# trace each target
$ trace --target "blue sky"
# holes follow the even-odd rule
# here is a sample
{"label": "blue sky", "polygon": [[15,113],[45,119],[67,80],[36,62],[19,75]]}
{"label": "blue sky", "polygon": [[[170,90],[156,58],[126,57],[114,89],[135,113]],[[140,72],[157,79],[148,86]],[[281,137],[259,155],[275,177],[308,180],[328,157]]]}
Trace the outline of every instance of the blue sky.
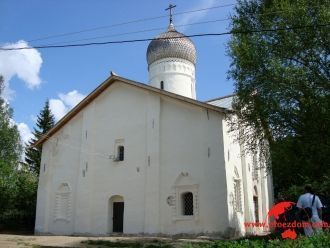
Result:
{"label": "blue sky", "polygon": [[[58,119],[101,83],[109,76],[111,70],[121,76],[144,83],[148,83],[148,75],[146,59],[146,50],[149,42],[141,42],[127,44],[114,44],[99,46],[53,49],[39,49],[10,52],[0,51],[0,74],[5,75],[6,85],[5,97],[9,100],[14,110],[14,120],[18,125],[24,140],[28,139],[36,117],[43,106],[46,99],[50,99],[52,109]],[[168,18],[163,18],[113,27],[103,28],[88,32],[48,39],[35,40],[50,36],[131,21],[138,19],[161,16],[167,14],[164,10],[170,3],[178,5],[173,13],[182,12],[236,3],[232,0],[182,0],[168,1],[142,0],[138,1],[130,0],[33,0],[26,1],[13,0],[0,0],[0,46],[29,46],[68,42],[75,43],[151,38],[166,30],[168,23]],[[231,61],[226,54],[226,47],[230,36],[219,36],[217,37],[192,38],[197,50],[197,65],[196,69],[197,95],[198,100],[205,100],[233,93],[233,82],[227,79],[227,72]],[[229,20],[197,25],[186,25],[192,23],[225,19],[232,13],[234,6],[227,6],[206,11],[174,16],[174,23],[179,31],[187,35],[205,33],[225,32],[229,30]],[[159,28],[160,30],[123,35],[116,34]],[[80,41],[76,40],[107,36],[102,38]]]}

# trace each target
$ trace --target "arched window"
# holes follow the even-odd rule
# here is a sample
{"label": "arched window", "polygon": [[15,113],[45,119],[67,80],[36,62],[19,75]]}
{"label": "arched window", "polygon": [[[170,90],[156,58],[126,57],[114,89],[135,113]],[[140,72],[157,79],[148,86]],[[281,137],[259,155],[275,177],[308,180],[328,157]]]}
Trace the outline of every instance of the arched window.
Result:
{"label": "arched window", "polygon": [[235,166],[234,171],[235,175],[234,180],[234,188],[235,206],[235,211],[238,212],[242,212],[242,208],[241,187],[241,182],[239,174],[237,169]]}
{"label": "arched window", "polygon": [[178,176],[175,181],[173,185],[173,190],[174,190],[173,194],[170,198],[168,204],[174,208],[172,208],[173,214],[173,220],[183,220],[181,221],[189,220],[193,220],[197,221],[199,218],[199,214],[200,210],[199,205],[199,184],[190,176],[189,172],[182,171]]}
{"label": "arched window", "polygon": [[235,210],[238,212],[242,212],[242,207],[241,190],[241,184],[240,180],[234,180],[234,187],[235,203]]}
{"label": "arched window", "polygon": [[194,214],[194,209],[193,198],[193,194],[191,192],[187,192],[182,194],[182,200],[181,198],[182,204],[182,215],[189,216],[195,215]]}

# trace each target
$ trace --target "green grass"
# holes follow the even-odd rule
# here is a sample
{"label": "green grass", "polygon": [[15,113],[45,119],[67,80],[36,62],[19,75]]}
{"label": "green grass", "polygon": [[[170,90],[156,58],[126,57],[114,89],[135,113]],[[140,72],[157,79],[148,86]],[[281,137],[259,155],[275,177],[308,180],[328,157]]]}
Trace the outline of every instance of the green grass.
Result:
{"label": "green grass", "polygon": [[171,243],[158,240],[142,241],[131,242],[117,241],[95,240],[81,241],[89,247],[102,247],[125,248],[241,248],[245,247],[254,248],[325,248],[330,247],[330,232],[326,232],[321,234],[310,237],[299,236],[296,240],[284,240],[275,236],[257,237],[243,238],[238,240],[226,241],[224,240],[199,243],[187,243],[173,240]]}
{"label": "green grass", "polygon": [[261,238],[252,238],[248,239],[248,238],[232,241],[215,241],[211,243],[207,244],[189,244],[183,247],[186,248],[241,248],[245,247],[256,248],[325,248],[330,247],[330,233],[328,232],[322,234],[316,235],[312,237],[299,236],[296,240],[287,240],[289,239],[284,240],[280,238],[269,239],[269,237]]}

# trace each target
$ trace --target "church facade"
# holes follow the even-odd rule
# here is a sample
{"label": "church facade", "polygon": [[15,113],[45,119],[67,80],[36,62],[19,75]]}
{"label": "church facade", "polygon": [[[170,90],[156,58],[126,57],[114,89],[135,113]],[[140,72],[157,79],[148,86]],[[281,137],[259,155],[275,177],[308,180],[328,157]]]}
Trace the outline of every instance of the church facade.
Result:
{"label": "church facade", "polygon": [[228,133],[227,114],[232,114],[231,103],[233,96],[224,97],[207,102],[196,101],[195,78],[196,50],[191,40],[175,30],[171,23],[168,30],[157,37],[149,44],[147,55],[149,75],[149,85],[144,84],[113,75],[107,79],[64,117],[43,137],[35,145],[42,145],[42,156],[38,191],[35,234],[78,235],[108,235],[113,233],[136,234],[191,234],[195,235],[204,234],[231,237],[266,231],[262,230],[245,228],[244,222],[263,221],[272,203],[272,177],[259,167],[257,156],[244,155],[240,144],[235,141],[234,134]]}

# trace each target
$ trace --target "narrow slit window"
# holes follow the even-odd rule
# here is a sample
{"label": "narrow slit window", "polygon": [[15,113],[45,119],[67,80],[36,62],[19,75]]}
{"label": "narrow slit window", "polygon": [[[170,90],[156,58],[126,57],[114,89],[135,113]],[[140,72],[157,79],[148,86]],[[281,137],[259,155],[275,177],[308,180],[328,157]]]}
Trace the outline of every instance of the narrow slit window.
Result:
{"label": "narrow slit window", "polygon": [[118,146],[118,157],[117,155],[118,161],[124,161],[124,146]]}
{"label": "narrow slit window", "polygon": [[235,210],[238,212],[242,212],[242,208],[241,191],[241,184],[240,180],[235,180],[234,183],[235,202]]}
{"label": "narrow slit window", "polygon": [[257,160],[257,156],[255,155],[253,155],[253,161],[252,170],[252,174],[253,180],[257,180],[258,179],[258,175]]}
{"label": "narrow slit window", "polygon": [[163,91],[164,87],[164,82],[162,80],[160,83],[160,87]]}
{"label": "narrow slit window", "polygon": [[259,212],[258,201],[258,197],[256,196],[253,197],[254,206],[255,222],[259,222]]}

